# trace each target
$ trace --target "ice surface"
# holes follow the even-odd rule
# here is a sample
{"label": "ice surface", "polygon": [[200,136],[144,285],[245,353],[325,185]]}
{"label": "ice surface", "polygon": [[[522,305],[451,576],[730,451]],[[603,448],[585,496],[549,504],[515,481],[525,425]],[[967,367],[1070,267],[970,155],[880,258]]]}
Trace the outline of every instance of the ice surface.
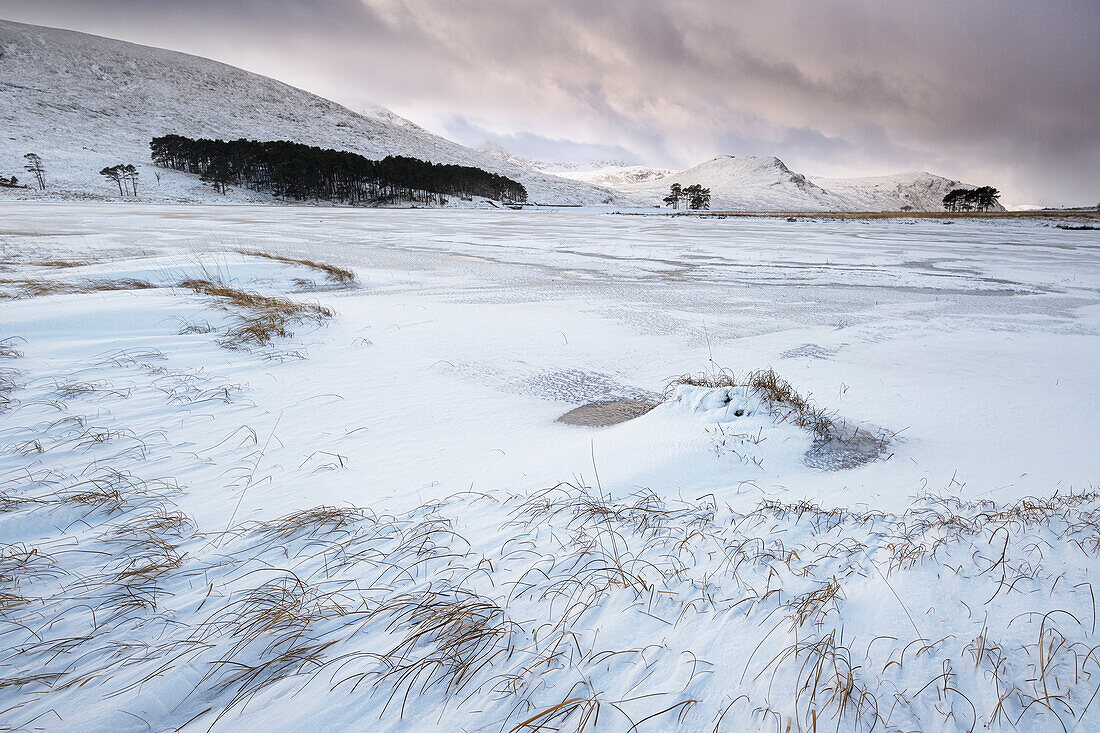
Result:
{"label": "ice surface", "polygon": [[[142,280],[155,287],[0,298],[0,728],[112,730],[214,729],[529,730],[539,725],[577,729],[599,705],[598,729],[683,730],[833,730],[1089,730],[1097,726],[1094,581],[1097,565],[1097,364],[1100,359],[1100,241],[1094,232],[1061,230],[1044,221],[873,221],[693,220],[550,211],[422,211],[7,202],[0,204],[0,281]],[[230,311],[176,283],[205,274],[249,291],[318,302],[337,313],[326,325],[305,324],[267,350],[231,351],[216,344]],[[843,425],[840,443],[823,441],[744,387],[666,386],[675,375],[773,368]],[[563,425],[556,418],[585,402],[667,395],[654,410],[610,427]],[[302,292],[296,281],[321,277],[307,266],[240,254],[256,250],[351,268],[359,287]]]}

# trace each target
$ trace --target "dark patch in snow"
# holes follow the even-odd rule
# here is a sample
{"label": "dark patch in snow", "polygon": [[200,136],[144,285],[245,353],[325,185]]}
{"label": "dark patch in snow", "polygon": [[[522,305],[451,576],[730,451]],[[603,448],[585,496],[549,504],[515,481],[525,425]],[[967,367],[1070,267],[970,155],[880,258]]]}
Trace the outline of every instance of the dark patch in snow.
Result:
{"label": "dark patch in snow", "polygon": [[785,358],[798,358],[802,357],[820,359],[828,359],[835,355],[840,351],[839,347],[826,347],[812,343],[806,343],[799,346],[783,351],[780,355]]}
{"label": "dark patch in snow", "polygon": [[658,402],[650,400],[620,399],[594,402],[575,408],[559,417],[557,421],[566,424],[593,427],[605,427],[625,422],[645,414],[657,406]]}
{"label": "dark patch in snow", "polygon": [[817,438],[805,455],[804,460],[809,467],[832,471],[851,469],[878,460],[889,458],[888,449],[890,445],[891,437],[886,431],[856,426],[841,420],[834,420],[834,432],[826,437]]}

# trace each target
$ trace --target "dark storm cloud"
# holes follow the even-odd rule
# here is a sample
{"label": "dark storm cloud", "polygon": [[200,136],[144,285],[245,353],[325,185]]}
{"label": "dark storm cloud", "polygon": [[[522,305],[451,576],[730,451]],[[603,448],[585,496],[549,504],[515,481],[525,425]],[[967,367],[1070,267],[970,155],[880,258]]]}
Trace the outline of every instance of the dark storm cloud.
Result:
{"label": "dark storm cloud", "polygon": [[686,166],[720,153],[778,155],[796,170],[833,176],[923,169],[1003,188],[1009,201],[1024,203],[1095,203],[1100,197],[1100,43],[1100,4],[1092,0],[973,0],[966,2],[883,3],[879,0],[714,2],[707,0],[556,0],[316,0],[156,0],[6,0],[3,17],[76,29],[205,55],[288,81],[357,108],[376,101],[432,129],[464,137],[455,120],[494,139],[551,151],[555,140],[566,159],[588,144],[658,165]]}

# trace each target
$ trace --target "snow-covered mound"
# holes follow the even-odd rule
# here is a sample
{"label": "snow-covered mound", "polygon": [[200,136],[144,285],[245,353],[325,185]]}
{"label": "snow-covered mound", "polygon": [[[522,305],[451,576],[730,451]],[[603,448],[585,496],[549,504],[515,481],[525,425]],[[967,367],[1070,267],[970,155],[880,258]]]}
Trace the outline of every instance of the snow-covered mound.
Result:
{"label": "snow-covered mound", "polygon": [[[189,175],[154,169],[148,158],[151,137],[167,134],[228,139],[286,139],[306,144],[351,151],[372,158],[401,154],[435,162],[476,166],[522,182],[532,203],[585,205],[614,202],[613,192],[526,168],[462,146],[428,132],[382,107],[358,114],[338,104],[274,80],[204,58],[64,30],[0,21],[0,164],[0,175],[30,179],[23,170],[25,152],[39,153],[45,166],[48,190],[54,194],[110,197],[113,184],[98,174],[102,168],[120,163],[134,164],[140,169],[139,197],[154,200],[226,200]],[[229,200],[262,200],[269,198],[252,192],[234,191]],[[32,193],[24,189],[0,189],[0,196],[26,196]]]}
{"label": "snow-covered mound", "polygon": [[844,178],[811,178],[790,170],[779,158],[719,156],[690,169],[636,182],[618,180],[613,177],[582,179],[622,191],[625,197],[637,205],[658,206],[674,182],[686,186],[697,183],[711,189],[711,209],[734,211],[898,211],[908,206],[917,211],[941,211],[943,196],[954,188],[971,188],[975,186],[928,173],[905,173],[876,177]]}

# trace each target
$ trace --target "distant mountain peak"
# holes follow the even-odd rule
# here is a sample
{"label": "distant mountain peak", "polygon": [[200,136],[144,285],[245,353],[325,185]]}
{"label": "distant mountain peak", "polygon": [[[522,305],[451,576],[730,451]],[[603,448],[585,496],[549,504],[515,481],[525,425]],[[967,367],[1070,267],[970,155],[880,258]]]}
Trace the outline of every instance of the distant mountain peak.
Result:
{"label": "distant mountain peak", "polygon": [[957,181],[925,172],[896,174],[869,178],[837,179],[811,178],[792,170],[776,156],[738,156],[726,154],[713,157],[691,168],[650,179],[624,182],[614,186],[635,204],[659,206],[671,183],[678,183],[684,186],[698,183],[711,189],[711,207],[716,210],[761,211],[859,211],[900,210],[904,207],[920,210],[942,210],[942,197],[953,188],[968,186]]}

